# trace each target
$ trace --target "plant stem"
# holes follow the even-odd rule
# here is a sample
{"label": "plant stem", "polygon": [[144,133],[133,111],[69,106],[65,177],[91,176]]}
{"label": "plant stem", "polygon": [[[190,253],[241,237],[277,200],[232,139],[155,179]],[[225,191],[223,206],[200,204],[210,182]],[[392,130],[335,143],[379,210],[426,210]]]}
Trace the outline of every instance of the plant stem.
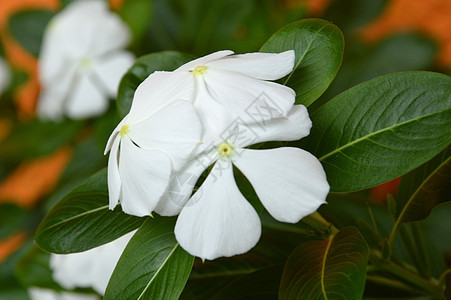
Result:
{"label": "plant stem", "polygon": [[389,278],[373,275],[367,275],[366,278],[370,281],[387,286],[393,287],[398,289],[407,291],[412,292],[412,287],[400,281]]}

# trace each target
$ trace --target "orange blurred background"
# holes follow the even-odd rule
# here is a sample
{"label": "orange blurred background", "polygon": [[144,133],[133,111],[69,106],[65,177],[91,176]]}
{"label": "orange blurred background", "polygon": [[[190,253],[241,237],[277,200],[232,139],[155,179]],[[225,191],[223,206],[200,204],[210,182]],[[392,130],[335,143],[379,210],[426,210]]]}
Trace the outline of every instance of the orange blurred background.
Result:
{"label": "orange blurred background", "polygon": [[[410,30],[415,30],[425,34],[436,40],[441,45],[437,63],[447,69],[451,69],[451,35],[449,31],[451,27],[451,1],[445,0],[411,1],[407,0],[391,0],[380,17],[360,30],[361,39],[370,43],[378,41],[390,34]],[[0,202],[12,201],[25,208],[33,206],[39,199],[53,188],[71,157],[71,148],[65,147],[52,155],[34,161],[24,162],[0,184]],[[15,101],[18,114],[21,119],[33,117],[39,91],[39,85],[37,77],[37,60],[22,49],[19,45],[8,33],[7,23],[9,16],[18,11],[31,8],[42,8],[56,11],[59,7],[59,0],[0,0],[0,37],[4,45],[7,58],[12,66],[25,71],[29,76],[28,81],[22,85],[15,95]],[[331,0],[290,0],[287,4],[306,5],[311,15],[316,17],[320,16]],[[22,244],[26,234],[20,234],[0,242],[0,262]],[[373,197],[375,201],[383,201],[388,193],[394,194],[400,181],[395,180],[373,189]],[[0,142],[8,133],[10,125],[8,120],[0,120]],[[119,9],[122,0],[110,0],[113,9]]]}

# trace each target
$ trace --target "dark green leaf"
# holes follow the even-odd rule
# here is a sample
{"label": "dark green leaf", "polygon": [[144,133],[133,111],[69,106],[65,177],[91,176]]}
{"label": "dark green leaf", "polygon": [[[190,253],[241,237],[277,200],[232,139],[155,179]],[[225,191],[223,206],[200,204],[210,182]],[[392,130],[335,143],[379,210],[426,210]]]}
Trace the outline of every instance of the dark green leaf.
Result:
{"label": "dark green leaf", "polygon": [[28,213],[18,206],[14,204],[5,203],[7,204],[0,204],[0,240],[6,239],[12,234],[17,232],[23,229],[27,223]]}
{"label": "dark green leaf", "polygon": [[288,25],[276,32],[262,47],[259,51],[264,52],[276,53],[294,49],[296,54],[294,71],[281,81],[292,88],[296,91],[296,103],[308,106],[318,98],[327,88],[335,76],[341,64],[344,46],[343,36],[340,30],[333,24],[323,20],[317,19],[305,19]]}
{"label": "dark green leaf", "polygon": [[179,52],[171,51],[163,51],[165,52],[154,53],[138,58],[134,64],[124,76],[120,83],[118,92],[117,103],[119,114],[123,117],[129,112],[135,91],[139,84],[147,78],[151,74],[156,71],[171,71],[177,68],[183,64],[193,59],[193,57]]}
{"label": "dark green leaf", "polygon": [[43,249],[49,252],[61,254],[71,253],[85,251],[112,241],[137,228],[147,219],[128,215],[122,212],[121,208],[117,206],[114,211],[110,211],[108,207],[109,202],[107,184],[107,172],[105,168],[94,175],[73,191],[66,196],[51,209],[38,227],[35,237],[36,243]]}
{"label": "dark green leaf", "polygon": [[397,204],[397,212],[398,217],[402,218],[401,222],[409,222],[421,220],[426,218],[434,207],[447,201],[451,201],[451,149],[448,147],[431,160],[409,173],[402,177],[401,183],[398,191]]}
{"label": "dark green leaf", "polygon": [[28,52],[32,54],[36,57],[38,57],[45,28],[53,15],[52,11],[44,10],[31,10],[29,11],[23,11],[13,15],[9,21],[9,27],[10,31],[13,36]]}
{"label": "dark green leaf", "polygon": [[345,299],[349,300],[356,299],[362,299],[365,282],[366,269],[368,257],[368,247],[357,229],[350,227],[346,227],[326,241],[312,241],[304,243],[294,250],[287,262],[282,277],[279,294],[279,299]]}
{"label": "dark green leaf", "polygon": [[115,269],[111,278],[105,294],[105,299],[177,299],[181,293],[189,276],[193,264],[194,258],[186,252],[178,245],[174,235],[175,218],[160,217],[156,216],[155,219],[150,219],[142,225],[130,241],[120,259]]}
{"label": "dark green leaf", "polygon": [[371,187],[390,180],[406,173],[430,159],[445,148],[451,141],[451,101],[449,101],[451,92],[451,78],[445,75],[427,72],[407,72],[383,76],[359,85],[339,95],[310,115],[314,125],[309,136],[301,141],[301,146],[314,154],[323,163],[332,191],[353,191]]}

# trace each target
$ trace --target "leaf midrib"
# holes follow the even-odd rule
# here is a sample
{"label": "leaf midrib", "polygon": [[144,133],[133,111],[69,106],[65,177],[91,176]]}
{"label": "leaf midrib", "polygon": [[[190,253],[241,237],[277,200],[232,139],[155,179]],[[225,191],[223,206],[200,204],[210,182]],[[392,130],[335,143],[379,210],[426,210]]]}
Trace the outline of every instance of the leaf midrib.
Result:
{"label": "leaf midrib", "polygon": [[446,109],[434,112],[434,113],[424,115],[411,119],[405,121],[400,123],[394,124],[388,127],[383,128],[361,137],[351,142],[345,144],[326,154],[318,158],[320,162],[321,161],[349,147],[362,141],[370,138],[371,137],[387,131],[390,131],[396,128],[407,124],[411,122],[418,121],[424,118],[428,117],[445,112],[446,111],[450,110],[450,108],[446,108]]}
{"label": "leaf midrib", "polygon": [[157,271],[148,283],[140,295],[137,299],[137,300],[142,299],[143,296],[151,284],[158,275],[160,271],[161,271],[168,261],[172,255],[179,245],[180,244],[176,243],[171,251],[158,269]]}
{"label": "leaf midrib", "polygon": [[309,51],[313,43],[316,39],[318,35],[323,29],[329,25],[330,24],[327,24],[323,26],[317,31],[312,39],[307,46],[307,48],[306,49],[293,69],[293,70],[284,82],[283,85],[286,85],[296,71],[303,60],[305,56]]}
{"label": "leaf midrib", "polygon": [[321,288],[323,295],[326,300],[328,299],[327,294],[325,288],[325,267],[327,258],[334,235],[331,235],[328,241],[327,247],[326,247],[323,259],[321,270]]}

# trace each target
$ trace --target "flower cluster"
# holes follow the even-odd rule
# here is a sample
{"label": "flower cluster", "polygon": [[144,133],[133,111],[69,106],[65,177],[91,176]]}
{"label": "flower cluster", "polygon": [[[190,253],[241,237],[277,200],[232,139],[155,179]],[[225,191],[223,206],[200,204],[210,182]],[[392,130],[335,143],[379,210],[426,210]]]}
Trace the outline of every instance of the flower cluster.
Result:
{"label": "flower cluster", "polygon": [[[258,150],[249,146],[271,141],[292,141],[307,136],[312,125],[306,108],[301,105],[294,105],[295,93],[291,88],[271,81],[279,79],[291,73],[294,65],[294,51],[287,51],[279,54],[257,53],[234,55],[232,51],[220,51],[192,61],[171,72],[154,72],[136,90],[130,111],[113,132],[107,145],[106,152],[111,150],[108,166],[108,182],[111,210],[120,202],[123,212],[138,216],[150,215],[154,211],[163,216],[179,215],[175,228],[175,235],[181,246],[188,252],[203,259],[213,259],[223,256],[231,256],[249,251],[257,242],[261,233],[261,223],[256,211],[239,190],[234,178],[234,165],[249,180],[266,210],[278,221],[294,223],[317,209],[325,200],[329,187],[321,164],[313,155],[299,148],[286,147]],[[205,170],[212,168],[208,176],[192,196],[193,188]]]}
{"label": "flower cluster", "polygon": [[115,14],[109,11],[106,0],[81,0],[72,2],[69,6],[55,16],[49,23],[44,34],[39,60],[39,76],[42,89],[38,105],[38,114],[40,118],[56,120],[67,114],[68,118],[78,119],[100,115],[108,109],[109,98],[115,98],[121,77],[132,64],[134,60],[134,55],[122,49],[128,45],[131,34],[123,21]]}

